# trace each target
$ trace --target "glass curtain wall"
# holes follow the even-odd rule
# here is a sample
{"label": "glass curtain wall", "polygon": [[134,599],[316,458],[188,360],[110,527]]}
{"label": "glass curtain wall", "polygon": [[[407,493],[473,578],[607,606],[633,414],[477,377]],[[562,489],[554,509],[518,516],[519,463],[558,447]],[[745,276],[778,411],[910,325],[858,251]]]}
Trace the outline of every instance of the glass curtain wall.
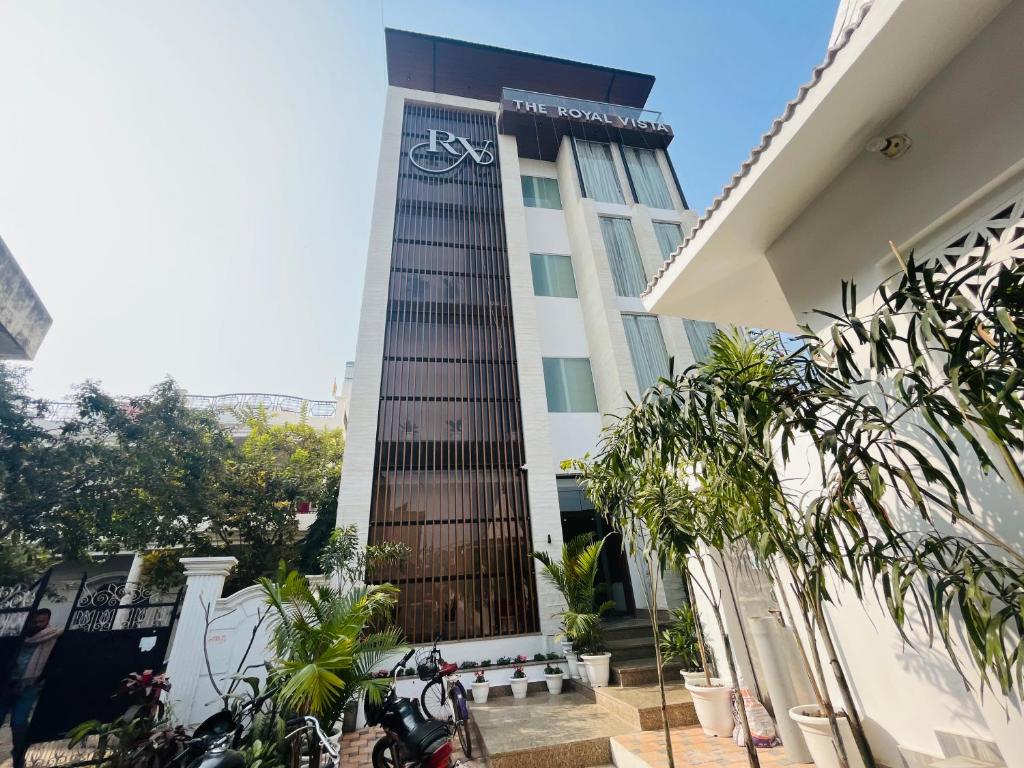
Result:
{"label": "glass curtain wall", "polygon": [[702,363],[710,357],[709,341],[716,328],[716,323],[684,319],[683,323],[691,349],[693,353],[695,362]]}
{"label": "glass curtain wall", "polygon": [[655,222],[653,224],[659,247],[663,259],[667,259],[676,249],[682,242],[681,228],[678,224],[665,222]]}
{"label": "glass curtain wall", "polygon": [[586,196],[600,202],[623,204],[624,200],[609,144],[585,141],[576,141],[577,153],[586,192]]}
{"label": "glass curtain wall", "polygon": [[522,176],[521,179],[524,204],[527,207],[555,209],[561,210],[562,206],[557,179],[544,177]]}
{"label": "glass curtain wall", "polygon": [[598,412],[598,407],[590,362],[588,358],[542,358],[548,408],[548,412]]}
{"label": "glass curtain wall", "polygon": [[623,314],[622,319],[639,389],[642,392],[656,384],[659,378],[669,376],[669,357],[657,317],[652,315],[630,314]]}
{"label": "glass curtain wall", "polygon": [[565,298],[578,298],[570,255],[548,254],[531,253],[531,264],[534,292],[536,296],[558,297]]}
{"label": "glass curtain wall", "polygon": [[631,223],[628,219],[609,217],[600,217],[600,223],[604,244],[608,257],[617,295],[625,297],[639,297],[647,283],[647,277],[636,242]]}
{"label": "glass curtain wall", "polygon": [[638,202],[654,208],[665,209],[673,209],[674,207],[665,179],[657,159],[656,153],[652,150],[625,146],[623,150],[625,162],[628,169],[638,198]]}

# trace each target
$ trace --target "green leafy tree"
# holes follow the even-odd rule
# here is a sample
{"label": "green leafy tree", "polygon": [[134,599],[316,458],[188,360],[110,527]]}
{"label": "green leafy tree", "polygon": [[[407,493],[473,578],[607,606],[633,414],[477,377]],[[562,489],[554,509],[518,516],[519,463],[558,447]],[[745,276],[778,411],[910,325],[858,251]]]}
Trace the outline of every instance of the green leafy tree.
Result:
{"label": "green leafy tree", "polygon": [[271,425],[266,410],[261,407],[241,412],[242,420],[249,432],[225,464],[209,529],[221,547],[230,550],[239,560],[232,582],[243,586],[253,583],[258,577],[273,573],[278,561],[297,562],[302,546],[296,516],[302,509],[316,509],[336,503],[344,446],[342,430],[316,429],[301,414],[299,422]]}

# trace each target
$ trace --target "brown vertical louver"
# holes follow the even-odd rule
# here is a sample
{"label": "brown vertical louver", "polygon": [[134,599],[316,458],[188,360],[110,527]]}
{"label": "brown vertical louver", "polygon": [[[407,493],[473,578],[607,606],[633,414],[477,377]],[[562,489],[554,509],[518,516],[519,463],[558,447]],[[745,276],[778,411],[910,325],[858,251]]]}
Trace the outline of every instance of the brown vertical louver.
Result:
{"label": "brown vertical louver", "polygon": [[[524,466],[524,455],[495,119],[492,114],[413,104],[405,106],[387,313],[370,526],[370,541],[405,541],[412,555],[403,566],[377,575],[401,588],[396,618],[411,642],[426,642],[437,636],[452,640],[537,632],[538,622]],[[421,172],[409,160],[409,149],[428,139],[430,129],[447,131],[482,148],[488,141],[496,161],[484,167],[467,158],[447,174]]]}

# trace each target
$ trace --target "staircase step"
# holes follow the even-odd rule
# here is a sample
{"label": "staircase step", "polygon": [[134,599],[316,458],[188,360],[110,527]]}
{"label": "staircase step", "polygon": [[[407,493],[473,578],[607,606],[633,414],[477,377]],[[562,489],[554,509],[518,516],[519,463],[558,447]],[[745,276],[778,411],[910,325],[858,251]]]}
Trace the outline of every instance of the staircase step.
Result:
{"label": "staircase step", "polygon": [[[660,692],[657,683],[627,688],[613,687],[594,688],[575,679],[570,685],[571,691],[585,696],[606,711],[642,730],[657,730],[663,726]],[[697,719],[690,695],[681,683],[670,680],[666,682],[666,709],[670,727],[680,727],[697,724]]]}
{"label": "staircase step", "polygon": [[[628,658],[617,658],[613,655],[610,667],[610,683],[622,687],[631,687],[656,684],[658,680],[657,665],[656,659],[648,657]],[[673,662],[668,662],[663,665],[664,675],[666,682],[673,683],[679,682],[681,666]]]}

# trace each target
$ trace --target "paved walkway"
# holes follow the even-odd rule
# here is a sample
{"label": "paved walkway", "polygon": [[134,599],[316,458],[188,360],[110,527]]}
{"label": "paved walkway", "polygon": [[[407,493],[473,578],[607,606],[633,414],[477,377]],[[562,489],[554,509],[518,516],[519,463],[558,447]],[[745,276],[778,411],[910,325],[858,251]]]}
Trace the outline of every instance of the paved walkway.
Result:
{"label": "paved walkway", "polygon": [[[738,745],[732,739],[706,736],[699,727],[671,728],[671,735],[676,766],[701,766],[705,768],[746,768],[748,761],[745,748]],[[663,731],[643,731],[612,737],[612,750],[619,768],[642,768],[644,764],[650,768],[668,768]],[[760,765],[766,768],[795,765],[788,760],[782,747],[757,750]],[[624,755],[622,751],[628,751],[629,755]]]}

